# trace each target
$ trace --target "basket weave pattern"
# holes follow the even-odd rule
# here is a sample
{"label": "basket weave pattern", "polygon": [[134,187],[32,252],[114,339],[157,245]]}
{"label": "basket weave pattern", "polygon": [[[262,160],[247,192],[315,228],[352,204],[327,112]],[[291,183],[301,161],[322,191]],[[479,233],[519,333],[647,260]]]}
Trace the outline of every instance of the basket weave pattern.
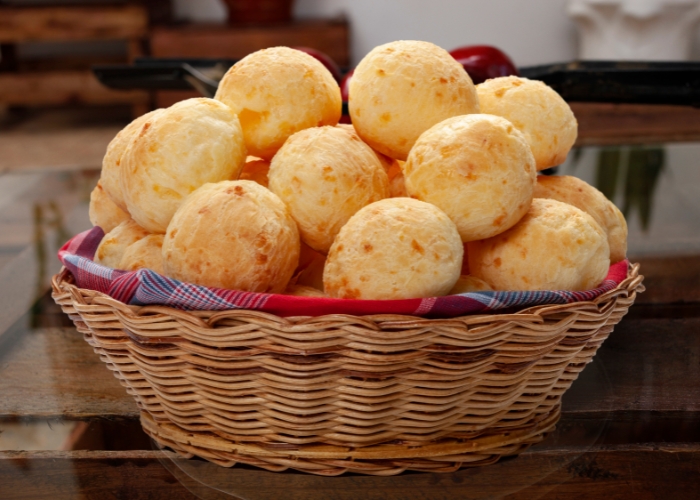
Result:
{"label": "basket weave pattern", "polygon": [[283,318],[266,313],[244,310],[186,312],[162,306],[128,306],[101,293],[75,287],[71,274],[65,270],[53,278],[53,297],[139,405],[144,430],[160,444],[187,456],[196,455],[225,466],[241,462],[277,471],[289,468],[333,476],[345,472],[388,475],[410,470],[449,472],[464,466],[493,463],[502,456],[518,454],[552,430],[558,420],[560,399],[643,289],[636,264],[621,285],[591,302],[529,308],[514,314],[464,316],[450,319],[428,319],[399,315],[295,317]]}

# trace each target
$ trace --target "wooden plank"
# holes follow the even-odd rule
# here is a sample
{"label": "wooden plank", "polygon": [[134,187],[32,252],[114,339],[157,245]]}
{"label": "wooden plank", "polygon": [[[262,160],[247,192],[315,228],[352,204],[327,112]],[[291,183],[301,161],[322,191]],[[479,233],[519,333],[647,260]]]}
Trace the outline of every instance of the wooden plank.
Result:
{"label": "wooden plank", "polygon": [[150,41],[151,53],[154,57],[187,57],[226,58],[239,59],[259,49],[277,46],[305,46],[317,49],[327,54],[341,66],[347,66],[349,62],[349,49],[348,26],[346,21],[298,21],[288,24],[265,27],[232,27],[217,25],[188,25],[180,27],[157,27],[152,30]]}
{"label": "wooden plank", "polygon": [[109,452],[100,451],[46,452],[0,452],[0,482],[4,499],[128,498],[132,500],[145,499],[235,498],[300,500],[329,499],[339,500],[350,499],[383,500],[507,498],[511,499],[554,498],[620,499],[697,498],[697,483],[700,472],[700,444],[692,443],[673,445],[642,445],[529,451],[516,458],[485,467],[461,470],[450,474],[406,474],[391,477],[347,476],[328,478],[291,472],[275,473],[238,466],[228,469],[200,461],[184,461],[173,454],[153,451]]}
{"label": "wooden plank", "polygon": [[4,6],[0,7],[0,42],[12,43],[34,41],[51,41],[146,38],[148,30],[148,15],[146,9],[139,5],[124,5],[120,6],[42,6],[24,7]]}
{"label": "wooden plank", "polygon": [[163,454],[153,451],[90,452],[84,451],[68,452],[0,452],[0,495],[5,500],[16,499],[37,500],[46,499],[50,500],[84,498],[103,498],[168,500],[193,499],[197,498],[178,482],[158,461],[158,456]]}
{"label": "wooden plank", "polygon": [[0,73],[0,102],[11,105],[64,105],[87,104],[141,104],[148,103],[150,98],[148,92],[142,91],[121,91],[109,89],[101,84],[89,70],[81,71],[66,71],[23,73]]}
{"label": "wooden plank", "polygon": [[17,327],[20,331],[8,334],[15,340],[12,345],[3,344],[4,355],[0,363],[0,418],[89,418],[93,417],[112,418],[138,418],[138,410],[134,401],[74,328],[59,327],[30,329],[28,322],[20,321]]}
{"label": "wooden plank", "polygon": [[658,143],[663,142],[696,141],[700,140],[700,109],[688,106],[598,103],[589,103],[571,102],[571,107],[578,121],[579,131],[576,146]]}
{"label": "wooden plank", "polygon": [[700,412],[700,317],[665,318],[624,318],[600,348],[595,359],[603,375],[593,379],[595,372],[587,367],[564,397],[566,411],[575,413],[646,411],[661,412]]}
{"label": "wooden plank", "polygon": [[644,283],[647,291],[638,296],[637,304],[695,303],[700,303],[700,256],[694,255],[682,255],[673,257],[644,257],[634,260],[641,265],[640,272],[645,276]]}

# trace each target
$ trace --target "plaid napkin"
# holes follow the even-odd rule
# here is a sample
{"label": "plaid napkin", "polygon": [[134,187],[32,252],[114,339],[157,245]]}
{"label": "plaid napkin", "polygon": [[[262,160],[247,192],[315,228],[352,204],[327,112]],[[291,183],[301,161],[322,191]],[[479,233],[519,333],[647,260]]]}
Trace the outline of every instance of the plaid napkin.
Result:
{"label": "plaid napkin", "polygon": [[73,273],[78,287],[99,291],[127,304],[136,305],[164,305],[185,310],[222,310],[242,308],[262,311],[280,316],[316,316],[330,314],[366,315],[379,314],[394,314],[446,318],[476,313],[505,312],[542,304],[560,304],[591,300],[617,287],[627,276],[628,264],[626,260],[612,265],[605,280],[595,289],[581,292],[551,291],[508,292],[500,291],[478,292],[432,298],[393,300],[358,300],[292,296],[239,291],[194,285],[169,278],[147,269],[129,272],[108,268],[91,261],[104,234],[101,228],[95,227],[73,237],[58,252],[59,260]]}

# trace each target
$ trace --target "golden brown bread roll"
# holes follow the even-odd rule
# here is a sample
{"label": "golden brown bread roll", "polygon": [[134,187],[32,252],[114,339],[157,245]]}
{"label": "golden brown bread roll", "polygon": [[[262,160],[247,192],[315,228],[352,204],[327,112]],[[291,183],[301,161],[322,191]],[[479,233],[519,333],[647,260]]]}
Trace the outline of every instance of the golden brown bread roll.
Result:
{"label": "golden brown bread roll", "polygon": [[503,117],[512,122],[525,136],[532,149],[538,171],[561,164],[576,140],[578,127],[574,114],[569,106],[556,91],[542,82],[514,76],[506,76],[485,81],[476,87],[482,112]]}
{"label": "golden brown bread roll", "polygon": [[123,193],[120,177],[122,155],[123,155],[129,143],[135,134],[142,129],[143,125],[147,123],[161,111],[161,109],[157,109],[141,116],[135,119],[117,134],[108,145],[102,164],[101,180],[103,188],[106,193],[119,208],[123,211],[127,211],[127,208]]}
{"label": "golden brown bread roll", "polygon": [[390,197],[409,197],[405,186],[405,178],[403,174],[403,169],[402,165],[406,163],[399,160],[394,160],[387,172],[389,180],[390,190]]}
{"label": "golden brown bread roll", "polygon": [[469,267],[472,275],[484,280],[496,290],[561,290],[580,291],[595,288],[606,277],[610,264],[608,243],[604,231],[590,215],[575,207],[555,200],[535,198],[527,214],[511,229],[489,239],[469,243],[468,250]]}
{"label": "golden brown bread roll", "polygon": [[528,210],[536,180],[535,166],[531,151],[522,134],[507,119],[487,114],[472,114],[448,119],[434,126],[420,136],[403,167],[406,190],[410,196],[433,204],[445,212],[456,224],[463,241],[467,242],[491,237],[512,227]]}
{"label": "golden brown bread roll", "polygon": [[269,181],[268,176],[270,164],[269,162],[261,159],[253,159],[245,163],[239,177],[239,180],[250,180],[256,182],[264,187],[268,188]]}
{"label": "golden brown bread roll", "polygon": [[315,250],[326,253],[340,229],[354,213],[370,203],[389,196],[388,177],[373,151],[353,133],[341,128],[328,126],[306,129],[291,136],[271,161],[269,173],[269,189],[276,194],[285,202],[298,226],[303,241]]}
{"label": "golden brown bread roll", "polygon": [[470,275],[461,275],[449,293],[451,295],[483,291],[491,291],[493,290],[490,285],[481,279]]}
{"label": "golden brown bread roll", "polygon": [[162,247],[164,236],[163,234],[151,234],[126,247],[118,268],[129,271],[134,271],[140,269],[150,269],[160,274],[164,274],[162,251]]}
{"label": "golden brown bread roll", "polygon": [[90,222],[95,226],[102,228],[105,233],[109,232],[122,222],[130,219],[129,214],[120,209],[105,192],[100,180],[90,194],[89,215]]}
{"label": "golden brown bread roll", "polygon": [[358,211],[341,230],[333,243],[327,258],[323,276],[324,290],[331,297],[351,299],[398,299],[431,297],[447,294],[459,277],[463,254],[462,242],[454,224],[443,212],[433,205],[409,198],[389,198],[371,204]]}
{"label": "golden brown bread roll", "polygon": [[115,269],[119,269],[122,258],[127,247],[150,234],[147,230],[138,225],[135,221],[130,219],[119,224],[111,231],[104,236],[95,253],[94,262]]}
{"label": "golden brown bread roll", "polygon": [[205,183],[238,178],[244,163],[246,155],[242,132],[238,119],[231,108],[217,100],[202,98],[194,98],[182,101],[160,112],[147,122],[131,140],[122,158],[121,183],[128,210],[134,220],[151,232],[164,233],[171,218],[186,196]]}
{"label": "golden brown bread roll", "polygon": [[354,71],[349,90],[349,110],[353,125],[362,139],[376,150],[394,159],[405,160],[412,146],[421,134],[434,125],[450,117],[479,112],[479,105],[474,85],[462,66],[445,50],[429,42],[415,41],[396,41],[375,48],[363,58]]}
{"label": "golden brown bread roll", "polygon": [[315,288],[309,286],[301,285],[288,285],[284,292],[285,295],[299,296],[316,297],[328,297],[324,292]]}
{"label": "golden brown bread roll", "polygon": [[584,181],[572,176],[538,176],[538,180],[534,193],[535,198],[543,198],[552,199],[573,205],[591,215],[606,233],[610,250],[610,259],[613,264],[626,259],[628,226],[620,210],[597,189]]}
{"label": "golden brown bread roll", "polygon": [[279,293],[285,289],[298,263],[300,242],[297,228],[286,207],[276,195],[253,181],[237,180],[204,185],[191,194],[177,211],[168,227],[163,245],[163,255],[165,274],[179,280],[206,286],[248,291]]}
{"label": "golden brown bread roll", "polygon": [[230,68],[220,83],[215,98],[232,107],[240,119],[248,152],[269,161],[290,135],[301,130],[312,127],[337,124],[341,115],[342,103],[339,86],[329,71],[315,58],[301,51],[285,47],[275,47],[255,52],[245,57]]}
{"label": "golden brown bread roll", "polygon": [[302,241],[300,251],[299,264],[294,274],[294,283],[301,286],[308,286],[319,290],[323,290],[323,270],[325,265],[326,257],[323,253],[317,252],[303,242]]}

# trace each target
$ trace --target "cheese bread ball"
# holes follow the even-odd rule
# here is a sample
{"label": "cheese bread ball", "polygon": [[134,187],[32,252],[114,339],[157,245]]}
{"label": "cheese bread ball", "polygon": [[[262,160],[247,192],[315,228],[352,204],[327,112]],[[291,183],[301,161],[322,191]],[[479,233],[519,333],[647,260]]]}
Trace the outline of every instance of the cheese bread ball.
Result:
{"label": "cheese bread ball", "polygon": [[434,204],[444,211],[455,223],[464,242],[489,238],[512,227],[528,210],[536,181],[535,163],[529,147],[523,135],[507,120],[497,116],[482,114],[472,114],[448,119],[436,125],[420,136],[403,167],[407,193],[412,197]]}
{"label": "cheese bread ball", "polygon": [[269,162],[261,159],[253,159],[245,163],[239,177],[239,180],[249,180],[254,181],[267,188],[269,182],[268,175],[270,164]]}
{"label": "cheese bread ball", "polygon": [[405,160],[414,143],[422,133],[434,125],[450,117],[479,112],[479,105],[474,85],[464,68],[447,51],[429,42],[415,41],[396,41],[375,48],[363,58],[354,71],[349,90],[349,110],[353,125],[363,140],[376,150],[394,159]]}
{"label": "cheese bread ball", "polygon": [[127,211],[127,208],[122,189],[120,177],[122,155],[123,155],[129,143],[135,134],[141,130],[144,124],[149,123],[152,118],[163,110],[157,109],[141,116],[135,119],[117,134],[108,145],[102,164],[101,179],[102,185],[106,193],[119,208],[123,211]]}
{"label": "cheese bread ball", "polygon": [[299,296],[314,297],[328,297],[324,292],[315,288],[309,286],[299,285],[289,285],[284,292],[285,295]]}
{"label": "cheese bread ball", "polygon": [[121,182],[128,210],[134,220],[151,232],[164,233],[173,215],[186,196],[205,183],[238,178],[246,157],[242,131],[237,117],[229,107],[219,101],[203,98],[195,98],[182,101],[162,111],[145,124],[129,144],[122,158]]}
{"label": "cheese bread ball", "polygon": [[323,274],[324,290],[330,297],[352,299],[402,299],[440,296],[447,294],[459,278],[463,255],[462,243],[454,223],[440,210],[433,205],[409,198],[388,198],[369,205],[357,212],[340,231],[329,252]]}
{"label": "cheese bread ball", "polygon": [[390,197],[407,197],[408,195],[405,185],[405,178],[404,178],[402,166],[405,162],[398,160],[394,160],[387,172],[390,186]]}
{"label": "cheese bread ball", "polygon": [[254,52],[241,60],[231,67],[220,82],[215,98],[230,106],[239,117],[243,130],[246,145],[250,154],[269,161],[290,135],[301,130],[312,127],[337,124],[341,115],[342,101],[339,87],[332,75],[321,62],[304,52],[286,47],[275,47]]}
{"label": "cheese bread ball", "polygon": [[296,285],[312,287],[319,290],[323,290],[323,271],[327,257],[324,254],[317,252],[307,245],[302,242],[300,251],[299,264],[294,274],[295,278],[294,280]]}
{"label": "cheese bread ball", "polygon": [[89,218],[93,226],[100,226],[106,234],[122,222],[130,219],[129,214],[125,212],[115,204],[107,194],[103,188],[101,181],[99,181],[91,193],[89,207]]}
{"label": "cheese bread ball", "polygon": [[297,228],[286,207],[276,195],[253,181],[237,180],[204,185],[189,196],[175,214],[167,230],[162,248],[165,274],[178,280],[206,286],[257,292],[280,293],[285,289],[298,263],[300,242]]}
{"label": "cheese bread ball", "polygon": [[134,271],[140,269],[150,269],[160,274],[164,274],[162,252],[162,247],[164,235],[160,234],[151,234],[126,247],[118,268],[129,271]]}
{"label": "cheese bread ball", "polygon": [[606,233],[610,250],[610,259],[613,264],[625,259],[627,248],[627,225],[623,214],[605,195],[594,187],[582,180],[572,176],[538,176],[534,194],[535,198],[544,198],[557,200],[574,206],[591,215]]}
{"label": "cheese bread ball", "polygon": [[557,92],[542,82],[514,76],[507,76],[488,80],[476,86],[482,113],[492,114],[506,118],[514,124],[525,136],[532,149],[538,171],[561,164],[565,159],[577,137],[577,121],[570,107]]}
{"label": "cheese bread ball", "polygon": [[606,277],[610,264],[608,243],[603,229],[590,215],[575,207],[555,200],[535,198],[527,214],[511,229],[492,238],[470,243],[468,250],[469,267],[472,275],[484,280],[496,290],[562,290],[579,291],[592,289],[599,285]]}
{"label": "cheese bread ball", "polygon": [[94,258],[94,262],[111,268],[118,269],[127,247],[143,238],[147,237],[150,233],[145,229],[140,226],[134,221],[130,219],[121,223],[104,236],[97,249]]}
{"label": "cheese bread ball", "polygon": [[[395,161],[391,158],[375,150],[373,151],[379,160],[387,174],[389,174],[389,170],[392,166]],[[352,124],[340,123],[335,127],[345,130],[354,135],[359,139],[362,140]]]}
{"label": "cheese bread ball", "polygon": [[299,228],[302,240],[312,248],[323,253],[327,253],[336,235],[351,216],[364,206],[389,196],[388,177],[377,157],[369,146],[360,140],[358,136],[342,128],[325,126],[303,130],[290,137],[271,162],[269,174],[269,189],[280,197],[288,207]]}
{"label": "cheese bread ball", "polygon": [[449,293],[449,295],[483,291],[492,291],[493,289],[483,280],[471,275],[461,275]]}

